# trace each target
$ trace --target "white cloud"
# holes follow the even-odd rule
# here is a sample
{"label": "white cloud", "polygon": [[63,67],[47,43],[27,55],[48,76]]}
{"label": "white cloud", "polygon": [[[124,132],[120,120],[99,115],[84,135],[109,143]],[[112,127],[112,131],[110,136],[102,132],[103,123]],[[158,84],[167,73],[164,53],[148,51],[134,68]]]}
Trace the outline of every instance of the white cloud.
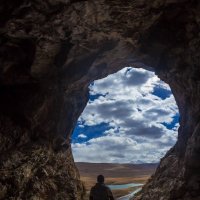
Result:
{"label": "white cloud", "polygon": [[[133,139],[129,137],[119,136],[112,136],[108,135],[104,136],[98,138],[92,139],[87,142],[80,144],[78,143],[72,144],[73,152],[76,161],[83,162],[83,161],[94,162],[98,163],[99,162],[107,162],[114,163],[112,162],[125,163],[139,163],[143,162],[148,163],[157,162],[166,152],[170,147],[170,145],[164,147],[160,142],[163,140],[154,140],[150,141],[146,140],[137,142]],[[166,135],[167,139],[169,139],[167,136]],[[159,146],[162,145],[162,148]]]}
{"label": "white cloud", "polygon": [[178,125],[177,125],[171,130],[167,129],[162,123],[169,124],[173,121],[173,117],[179,112],[172,94],[168,97],[163,99],[153,93],[155,87],[170,91],[169,86],[163,82],[152,72],[141,69],[136,69],[128,67],[130,68],[125,68],[118,72],[103,79],[95,81],[90,87],[90,91],[91,95],[96,95],[100,94],[103,95],[93,101],[89,101],[84,111],[79,119],[81,126],[85,125],[90,126],[96,125],[105,122],[112,126],[109,130],[105,131],[103,136],[98,138],[89,140],[87,143],[77,144],[72,144],[74,156],[76,161],[105,162],[157,162],[164,154],[176,141]]}
{"label": "white cloud", "polygon": [[78,138],[86,138],[88,137],[84,134],[80,134],[79,133]]}

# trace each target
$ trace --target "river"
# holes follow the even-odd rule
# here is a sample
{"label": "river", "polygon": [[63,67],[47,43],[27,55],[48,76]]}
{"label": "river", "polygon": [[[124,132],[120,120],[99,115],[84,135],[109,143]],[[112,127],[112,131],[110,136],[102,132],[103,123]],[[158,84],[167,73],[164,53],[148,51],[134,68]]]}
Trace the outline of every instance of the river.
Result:
{"label": "river", "polygon": [[144,184],[134,183],[129,183],[129,184],[113,185],[108,185],[108,186],[111,190],[124,189],[130,188],[133,187],[137,187],[141,186],[141,187],[135,190],[131,193],[127,195],[117,198],[117,200],[128,200],[132,197],[138,192],[140,191],[143,185]]}
{"label": "river", "polygon": [[125,196],[117,198],[117,200],[129,200],[132,196],[133,198],[135,194],[139,192],[142,188],[138,188],[138,189],[131,193]]}

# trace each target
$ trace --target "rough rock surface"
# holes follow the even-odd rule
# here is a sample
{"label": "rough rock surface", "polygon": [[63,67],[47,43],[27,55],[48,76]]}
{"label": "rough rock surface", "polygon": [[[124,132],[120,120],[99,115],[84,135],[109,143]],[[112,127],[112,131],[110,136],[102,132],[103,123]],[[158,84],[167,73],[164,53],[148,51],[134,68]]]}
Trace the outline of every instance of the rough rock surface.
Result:
{"label": "rough rock surface", "polygon": [[70,147],[70,137],[77,119],[87,103],[88,97],[88,84],[92,81],[114,72],[126,66],[141,67],[155,71],[160,78],[170,85],[180,111],[180,124],[177,143],[166,155],[162,160],[155,174],[136,199],[145,200],[196,200],[200,199],[200,77],[200,2],[196,0],[61,0],[23,0],[19,1],[7,0],[2,0],[0,10],[1,15],[0,22],[0,151],[0,199],[63,199],[68,200],[83,199],[84,191],[83,185],[79,180],[79,175],[74,163]]}

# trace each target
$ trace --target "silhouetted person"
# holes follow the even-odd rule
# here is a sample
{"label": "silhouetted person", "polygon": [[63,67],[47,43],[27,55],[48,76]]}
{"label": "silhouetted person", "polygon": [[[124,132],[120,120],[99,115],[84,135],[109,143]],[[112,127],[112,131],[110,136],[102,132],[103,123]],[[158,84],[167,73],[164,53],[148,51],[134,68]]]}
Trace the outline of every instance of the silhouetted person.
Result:
{"label": "silhouetted person", "polygon": [[90,195],[90,200],[114,200],[111,190],[104,184],[104,177],[103,175],[99,175],[97,178],[97,182],[96,185],[91,188]]}

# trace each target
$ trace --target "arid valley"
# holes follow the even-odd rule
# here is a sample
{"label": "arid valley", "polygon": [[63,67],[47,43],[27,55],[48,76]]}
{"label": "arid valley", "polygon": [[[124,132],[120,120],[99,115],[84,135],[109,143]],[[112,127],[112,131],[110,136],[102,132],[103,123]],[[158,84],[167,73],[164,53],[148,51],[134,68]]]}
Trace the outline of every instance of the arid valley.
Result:
{"label": "arid valley", "polygon": [[[79,162],[75,164],[78,168],[80,173],[81,179],[84,183],[87,192],[87,196],[86,199],[88,199],[89,193],[92,186],[96,183],[96,179],[97,175],[102,174],[105,176],[105,181],[106,185],[120,185],[134,183],[139,183],[144,184],[151,176],[154,172],[157,165],[158,164],[122,164],[100,163],[89,163]],[[130,187],[128,188],[120,189],[116,189],[112,190],[112,192],[115,198],[119,198],[120,197],[125,196],[130,193],[139,188],[137,187]]]}

